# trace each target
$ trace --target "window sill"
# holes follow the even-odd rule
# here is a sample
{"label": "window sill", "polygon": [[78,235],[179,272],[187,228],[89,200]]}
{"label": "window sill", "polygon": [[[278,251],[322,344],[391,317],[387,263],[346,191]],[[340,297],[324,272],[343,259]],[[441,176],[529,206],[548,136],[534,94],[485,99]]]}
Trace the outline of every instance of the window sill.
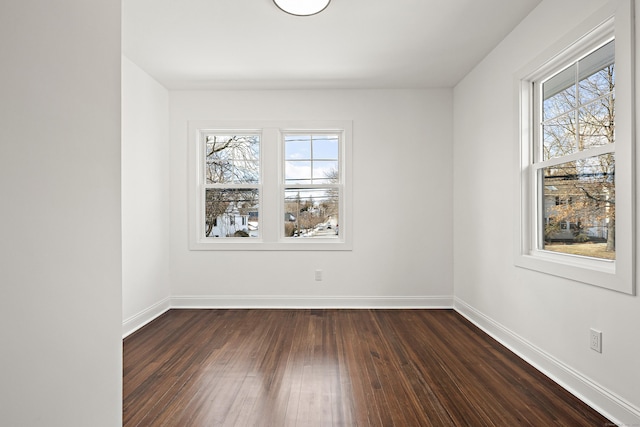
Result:
{"label": "window sill", "polygon": [[628,294],[633,294],[633,284],[628,269],[621,269],[618,261],[596,259],[574,255],[553,253],[546,251],[536,251],[531,254],[521,254],[516,256],[515,266],[562,278],[608,289]]}
{"label": "window sill", "polygon": [[220,241],[218,240],[214,241],[206,240],[190,243],[190,250],[215,251],[352,251],[352,245],[340,240],[332,239],[314,239],[310,241],[303,239],[289,239],[276,242],[265,242],[258,239],[253,239],[250,241],[234,241]]}

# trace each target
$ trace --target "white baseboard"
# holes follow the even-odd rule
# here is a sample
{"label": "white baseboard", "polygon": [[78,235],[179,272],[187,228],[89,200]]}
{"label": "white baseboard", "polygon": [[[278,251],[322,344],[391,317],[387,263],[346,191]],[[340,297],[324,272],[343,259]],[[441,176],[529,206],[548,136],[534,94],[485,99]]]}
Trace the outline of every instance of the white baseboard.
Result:
{"label": "white baseboard", "polygon": [[453,296],[398,297],[392,296],[385,297],[375,296],[359,297],[273,296],[225,296],[180,296],[168,297],[135,315],[123,321],[122,332],[124,338],[172,308],[179,309],[191,308],[208,309],[255,308],[272,309],[336,308],[385,309],[451,309],[453,305]]}
{"label": "white baseboard", "polygon": [[314,308],[359,308],[382,309],[386,308],[411,309],[422,309],[453,308],[453,296],[423,296],[419,297],[375,296],[273,296],[240,296],[226,295],[216,296],[175,296],[171,298],[171,308],[282,308],[291,309]]}
{"label": "white baseboard", "polygon": [[603,387],[529,342],[458,298],[454,298],[453,306],[455,310],[499,342],[528,363],[600,413],[618,425],[625,426],[640,425],[640,408],[636,407],[619,396]]}
{"label": "white baseboard", "polygon": [[133,316],[123,321],[122,328],[122,337],[124,338],[161,315],[171,308],[170,303],[171,302],[169,296]]}

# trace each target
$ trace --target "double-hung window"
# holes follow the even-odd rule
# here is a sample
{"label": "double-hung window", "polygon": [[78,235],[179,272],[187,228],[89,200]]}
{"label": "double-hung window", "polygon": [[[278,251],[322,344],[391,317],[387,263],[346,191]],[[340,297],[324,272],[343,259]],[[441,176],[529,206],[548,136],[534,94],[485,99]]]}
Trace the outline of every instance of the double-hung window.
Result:
{"label": "double-hung window", "polygon": [[189,122],[190,218],[190,248],[200,250],[351,250],[351,190],[350,167],[351,145],[351,121],[279,122],[225,122]]}
{"label": "double-hung window", "polygon": [[285,214],[284,237],[338,238],[340,227],[340,196],[343,191],[343,187],[340,168],[340,155],[341,135],[332,132],[314,133],[287,132],[282,135],[284,147],[284,192]]}
{"label": "double-hung window", "polygon": [[212,131],[201,134],[203,154],[202,184],[199,189],[203,212],[202,222],[203,227],[202,232],[205,238],[259,237],[259,215],[261,178],[260,167],[260,133],[243,131],[234,132],[224,131]]}
{"label": "double-hung window", "polygon": [[578,29],[538,61],[519,74],[521,159],[520,164],[520,193],[521,227],[518,244],[516,262],[520,266],[619,291],[633,293],[634,260],[633,189],[632,76],[631,22],[628,15],[630,4],[627,0],[619,3],[628,7],[622,14],[619,8],[604,9],[591,19],[597,26],[587,21],[588,30]]}

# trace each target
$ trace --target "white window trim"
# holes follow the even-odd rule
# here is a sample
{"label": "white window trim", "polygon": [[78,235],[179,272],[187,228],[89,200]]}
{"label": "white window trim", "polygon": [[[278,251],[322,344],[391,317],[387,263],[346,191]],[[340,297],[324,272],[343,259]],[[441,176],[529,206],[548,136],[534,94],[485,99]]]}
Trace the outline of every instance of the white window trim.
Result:
{"label": "white window trim", "polygon": [[[314,250],[347,251],[352,249],[353,226],[352,177],[352,122],[344,120],[332,121],[258,121],[254,120],[230,121],[210,120],[212,121],[188,121],[188,199],[189,249],[194,250]],[[203,178],[203,163],[202,137],[209,132],[232,131],[239,133],[257,133],[261,134],[260,153],[260,221],[259,238],[232,238],[216,239],[204,237]],[[294,238],[284,237],[284,176],[284,168],[282,135],[288,132],[322,133],[331,132],[341,134],[339,171],[341,179],[339,201],[340,234],[334,238]]]}
{"label": "white window trim", "polygon": [[[634,63],[633,2],[629,0],[619,0],[610,3],[565,36],[516,74],[517,108],[519,115],[518,138],[520,145],[518,164],[518,209],[520,217],[517,223],[515,262],[517,266],[629,294],[635,295],[635,194],[634,103]],[[537,249],[537,216],[535,199],[537,195],[535,172],[533,166],[534,133],[533,110],[533,82],[544,76],[559,71],[568,63],[578,59],[598,45],[603,43],[615,35],[616,87],[616,257],[615,261],[605,260],[552,252]],[[567,161],[568,157],[562,157],[561,163]],[[598,148],[592,152],[597,154]]]}

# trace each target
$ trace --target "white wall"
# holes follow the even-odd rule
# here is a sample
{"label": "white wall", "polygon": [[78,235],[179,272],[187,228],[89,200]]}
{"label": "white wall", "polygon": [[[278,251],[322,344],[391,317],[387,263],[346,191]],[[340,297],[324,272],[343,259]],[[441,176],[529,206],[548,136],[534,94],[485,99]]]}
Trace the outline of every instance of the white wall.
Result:
{"label": "white wall", "polygon": [[55,1],[22,0],[18,2],[2,2],[0,8],[0,47],[2,65],[0,69],[0,237],[0,365],[3,369],[0,384],[0,426],[96,427],[121,425],[121,248],[120,201],[120,0],[65,0]]}
{"label": "white wall", "polygon": [[[480,64],[454,89],[454,272],[456,307],[575,392],[619,421],[629,424],[640,423],[640,365],[637,358],[640,353],[640,298],[602,289],[514,267],[514,244],[518,215],[516,197],[518,158],[516,72],[554,43],[559,38],[606,3],[593,0],[545,0]],[[603,353],[599,354],[589,349],[589,331],[591,327],[603,331]]]}
{"label": "white wall", "polygon": [[[233,305],[252,306],[419,306],[452,305],[452,90],[383,91],[255,91],[171,92],[171,271],[173,303],[177,305],[229,306]],[[353,120],[353,197],[354,209],[353,252],[188,251],[187,182],[187,121],[208,119],[237,120]],[[314,269],[323,269],[323,282],[314,281]],[[400,217],[398,228],[394,230],[387,221]],[[406,217],[414,220],[413,226],[407,226]]]}
{"label": "white wall", "polygon": [[167,309],[169,305],[170,286],[169,279],[169,173],[169,96],[167,90],[124,56],[122,62],[122,279],[123,336],[128,334]]}

